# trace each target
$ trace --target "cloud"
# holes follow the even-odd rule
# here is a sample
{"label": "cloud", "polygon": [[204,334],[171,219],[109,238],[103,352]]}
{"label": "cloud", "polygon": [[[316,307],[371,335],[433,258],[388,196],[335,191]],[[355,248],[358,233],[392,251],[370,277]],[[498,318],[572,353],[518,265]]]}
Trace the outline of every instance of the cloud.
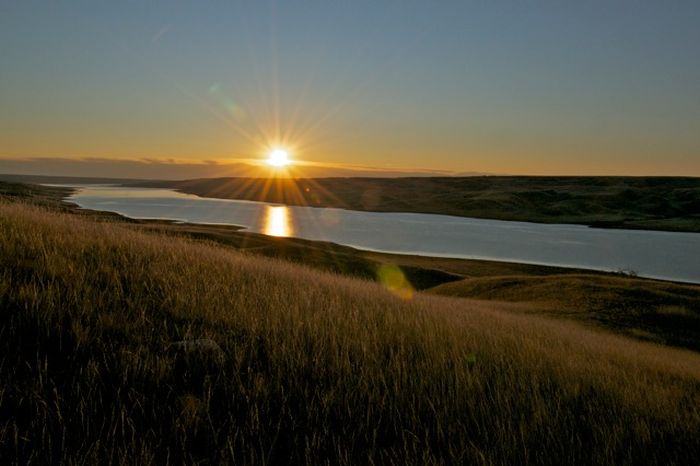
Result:
{"label": "cloud", "polygon": [[[218,160],[190,161],[155,159],[150,158],[130,159],[33,157],[31,158],[0,158],[0,173],[8,174],[81,177],[178,180],[200,178],[239,177],[268,177],[271,169],[258,161],[240,160],[225,162]],[[307,162],[300,162],[289,169],[289,175],[296,177],[369,177],[427,176],[454,176],[455,172],[425,169],[400,169],[345,165],[337,165]]]}
{"label": "cloud", "polygon": [[170,25],[168,25],[161,28],[152,36],[151,40],[151,44],[154,44],[159,42],[164,35],[168,33],[170,29]]}

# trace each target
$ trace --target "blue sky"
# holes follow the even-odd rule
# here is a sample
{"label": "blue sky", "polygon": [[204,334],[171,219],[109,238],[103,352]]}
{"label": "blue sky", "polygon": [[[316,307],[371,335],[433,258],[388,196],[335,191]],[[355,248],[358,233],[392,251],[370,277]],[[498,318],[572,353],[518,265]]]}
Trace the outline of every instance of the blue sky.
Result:
{"label": "blue sky", "polygon": [[696,2],[485,2],[135,2],[22,2],[0,2],[0,159],[39,157],[221,161],[261,158],[271,146],[288,146],[295,158],[322,163],[385,167],[540,174],[700,174],[700,4]]}

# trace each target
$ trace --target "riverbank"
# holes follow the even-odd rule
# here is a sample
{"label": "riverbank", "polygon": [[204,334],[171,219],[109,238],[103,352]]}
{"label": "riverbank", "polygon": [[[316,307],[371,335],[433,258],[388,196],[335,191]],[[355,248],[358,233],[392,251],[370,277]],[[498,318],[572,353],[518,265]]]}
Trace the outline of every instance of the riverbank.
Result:
{"label": "riverbank", "polygon": [[477,218],[558,224],[577,224],[602,228],[690,232],[700,232],[700,177],[611,177],[499,176],[393,178],[327,178],[305,179],[210,178],[177,181],[19,175],[0,175],[0,180],[18,183],[50,183],[62,184],[105,183],[136,187],[166,188],[203,197],[259,201],[298,206],[333,207],[359,211],[429,213]]}
{"label": "riverbank", "polygon": [[200,224],[238,225],[253,233],[335,243],[359,249],[387,253],[511,262],[604,271],[631,271],[642,277],[700,284],[700,269],[694,256],[700,255],[700,235],[695,233],[590,228],[583,226],[466,218],[432,214],[363,212],[343,209],[280,205],[262,202],[207,198],[181,193],[172,189],[111,186],[86,186],[67,199],[86,209],[114,211],[135,219],[159,219]]}
{"label": "riverbank", "polygon": [[243,231],[239,227],[222,225],[185,224],[166,221],[148,220],[136,220],[111,212],[81,209],[74,204],[63,200],[76,190],[71,188],[0,182],[0,198],[29,203],[54,210],[92,218],[99,221],[124,222],[136,228],[216,242],[249,253],[273,257],[330,271],[369,279],[375,277],[375,269],[381,264],[394,264],[405,270],[415,288],[421,290],[444,283],[469,277],[483,277],[509,275],[542,275],[586,273],[611,275],[604,272],[589,271],[581,269],[492,261],[391,254],[361,250],[328,242],[276,237]]}

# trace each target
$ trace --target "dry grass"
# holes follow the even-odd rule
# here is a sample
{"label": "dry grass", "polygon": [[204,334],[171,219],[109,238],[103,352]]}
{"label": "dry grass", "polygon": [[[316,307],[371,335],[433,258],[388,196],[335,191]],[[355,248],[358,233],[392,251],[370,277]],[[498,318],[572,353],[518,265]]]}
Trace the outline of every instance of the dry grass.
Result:
{"label": "dry grass", "polygon": [[[274,464],[688,464],[700,455],[700,355],[597,332],[570,323],[508,313],[507,305],[417,294],[412,301],[402,301],[375,283],[350,279],[189,240],[136,231],[117,224],[100,223],[21,204],[0,202],[0,457],[3,463],[193,464],[197,463]],[[172,341],[210,337],[222,347],[224,356],[205,352],[182,354],[167,350]]]}
{"label": "dry grass", "polygon": [[630,277],[621,277],[599,274],[578,273],[565,275],[535,276],[515,275],[468,279],[445,284],[433,288],[429,291],[434,294],[465,297],[475,299],[521,303],[518,311],[573,319],[600,326],[638,338],[700,351],[700,286],[675,283]]}

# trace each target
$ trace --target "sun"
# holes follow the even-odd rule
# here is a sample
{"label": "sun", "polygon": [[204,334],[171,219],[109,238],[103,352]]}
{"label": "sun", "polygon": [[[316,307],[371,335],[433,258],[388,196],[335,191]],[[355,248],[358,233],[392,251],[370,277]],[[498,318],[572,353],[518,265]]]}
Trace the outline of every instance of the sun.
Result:
{"label": "sun", "polygon": [[269,152],[266,162],[270,166],[279,168],[284,167],[292,163],[289,158],[289,154],[287,150],[278,148]]}

